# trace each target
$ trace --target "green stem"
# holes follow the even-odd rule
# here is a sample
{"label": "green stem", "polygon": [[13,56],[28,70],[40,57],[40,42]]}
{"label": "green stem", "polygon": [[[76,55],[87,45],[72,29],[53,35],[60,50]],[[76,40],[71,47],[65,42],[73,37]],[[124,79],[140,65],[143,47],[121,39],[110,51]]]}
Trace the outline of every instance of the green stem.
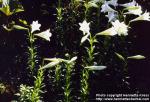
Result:
{"label": "green stem", "polygon": [[29,53],[29,57],[28,62],[29,68],[32,74],[33,74],[35,67],[36,61],[35,63],[36,58],[35,60],[36,56],[36,49],[34,44],[35,40],[34,36],[28,29],[28,33],[29,43],[30,44],[28,48]]}
{"label": "green stem", "polygon": [[57,14],[57,20],[60,21],[62,20],[62,9],[61,4],[62,6],[62,1],[60,0],[58,1]]}
{"label": "green stem", "polygon": [[82,87],[81,90],[81,102],[88,102],[89,88],[89,84],[88,86],[89,82],[88,84],[89,74],[89,70],[84,68],[82,72],[81,86]]}
{"label": "green stem", "polygon": [[44,77],[44,70],[40,70],[40,68],[37,73],[37,77],[35,78],[33,92],[31,94],[31,102],[39,102],[41,100],[41,96],[40,95],[42,92],[42,88],[44,87],[43,83]]}
{"label": "green stem", "polygon": [[70,85],[71,87],[71,81],[70,83],[71,79],[71,75],[72,69],[70,64],[67,64],[66,67],[66,73],[65,86],[64,93],[65,97],[64,102],[71,102],[71,98],[70,93],[71,95],[71,90]]}
{"label": "green stem", "polygon": [[86,0],[84,4],[85,8],[85,19],[87,19],[87,15],[89,14],[87,14],[88,12],[89,7],[88,4],[88,0]]}
{"label": "green stem", "polygon": [[57,64],[55,72],[56,80],[56,86],[58,87],[60,83],[60,77],[61,73],[60,68],[62,66],[58,65]]}
{"label": "green stem", "polygon": [[91,34],[90,35],[90,54],[89,52],[90,63],[92,63],[93,59],[93,54],[94,50],[93,46],[94,40]]}
{"label": "green stem", "polygon": [[[84,68],[82,71],[82,74],[81,79],[82,77],[81,82],[81,88],[82,86],[81,90],[82,102],[88,102],[89,89],[89,85],[88,80],[89,82],[89,70]],[[95,35],[93,38],[92,36],[90,33],[90,45],[88,55],[89,61],[84,65],[89,66],[93,65],[94,53],[94,46],[93,48],[94,44]]]}

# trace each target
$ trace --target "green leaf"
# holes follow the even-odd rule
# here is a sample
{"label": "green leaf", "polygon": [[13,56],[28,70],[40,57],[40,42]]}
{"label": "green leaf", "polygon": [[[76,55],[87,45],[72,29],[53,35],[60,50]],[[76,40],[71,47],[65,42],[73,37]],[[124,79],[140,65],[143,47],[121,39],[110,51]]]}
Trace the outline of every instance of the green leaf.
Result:
{"label": "green leaf", "polygon": [[23,12],[25,10],[23,9],[18,9],[20,8],[16,9],[12,12],[15,13]]}
{"label": "green leaf", "polygon": [[98,43],[97,39],[94,39],[93,43],[94,41],[94,43]]}
{"label": "green leaf", "polygon": [[125,58],[120,54],[115,52],[115,53],[120,60],[125,61]]}
{"label": "green leaf", "polygon": [[134,59],[139,60],[147,58],[146,57],[142,55],[134,55],[136,56],[131,56],[127,58],[130,59]]}
{"label": "green leaf", "polygon": [[88,2],[89,7],[93,7],[98,8],[98,6],[95,2],[89,1],[91,2]]}
{"label": "green leaf", "polygon": [[13,15],[12,14],[11,10],[10,12],[10,7],[8,5],[2,8],[0,8],[1,13],[2,12],[7,16]]}
{"label": "green leaf", "polygon": [[88,67],[84,67],[90,70],[103,70],[107,68],[106,66],[86,66]]}

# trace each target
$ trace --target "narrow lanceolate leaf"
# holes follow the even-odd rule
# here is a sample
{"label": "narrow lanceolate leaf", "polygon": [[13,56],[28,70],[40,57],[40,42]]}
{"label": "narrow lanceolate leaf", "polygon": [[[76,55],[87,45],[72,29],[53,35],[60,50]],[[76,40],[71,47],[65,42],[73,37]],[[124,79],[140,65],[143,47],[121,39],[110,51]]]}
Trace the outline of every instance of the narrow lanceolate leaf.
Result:
{"label": "narrow lanceolate leaf", "polygon": [[134,59],[139,60],[147,58],[146,57],[142,55],[134,55],[136,56],[131,56],[127,58],[130,59]]}
{"label": "narrow lanceolate leaf", "polygon": [[16,9],[12,12],[15,13],[23,12],[25,10],[23,9],[18,9],[20,8]]}
{"label": "narrow lanceolate leaf", "polygon": [[61,62],[59,61],[54,61],[56,62],[51,62],[41,68],[42,69],[52,68],[53,67],[59,64]]}
{"label": "narrow lanceolate leaf", "polygon": [[90,70],[103,70],[107,68],[106,66],[86,66],[88,67],[84,67]]}
{"label": "narrow lanceolate leaf", "polygon": [[125,58],[120,54],[115,52],[115,53],[120,60],[125,61]]}
{"label": "narrow lanceolate leaf", "polygon": [[98,8],[98,5],[94,2],[90,1],[92,2],[88,2],[89,7],[93,7]]}

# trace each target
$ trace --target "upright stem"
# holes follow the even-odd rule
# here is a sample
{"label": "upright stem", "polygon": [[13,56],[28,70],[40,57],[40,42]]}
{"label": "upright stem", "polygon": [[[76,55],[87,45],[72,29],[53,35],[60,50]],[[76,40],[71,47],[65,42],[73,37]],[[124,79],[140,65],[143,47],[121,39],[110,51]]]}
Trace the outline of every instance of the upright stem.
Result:
{"label": "upright stem", "polygon": [[[89,70],[84,68],[82,71],[82,74],[81,79],[82,77],[81,82],[81,88],[82,86],[81,90],[82,94],[81,92],[81,101],[84,102],[88,102],[89,88],[89,82],[88,84],[89,78]],[[94,57],[93,52],[94,54],[94,47],[93,46],[95,37],[92,37],[91,33],[90,35],[90,45],[88,55],[89,60],[88,61],[88,62],[84,65],[89,66],[93,65],[93,61]]]}
{"label": "upright stem", "polygon": [[37,73],[37,75],[34,82],[34,86],[33,91],[31,95],[31,102],[38,102],[42,99],[41,98],[40,94],[44,92],[41,90],[44,86],[43,84],[44,76],[44,70],[42,69],[43,70],[39,69]]}
{"label": "upright stem", "polygon": [[62,9],[61,4],[62,6],[62,1],[60,0],[58,2],[57,13],[57,17],[58,21],[61,21],[62,19]]}
{"label": "upright stem", "polygon": [[56,82],[56,86],[59,87],[60,81],[61,69],[60,71],[61,66],[59,65],[57,65],[56,68],[55,72]]}
{"label": "upright stem", "polygon": [[89,88],[89,84],[88,86],[89,82],[88,84],[89,74],[89,70],[84,68],[82,72],[82,76],[80,77],[82,77],[81,82],[81,88],[82,86],[81,91],[81,102],[88,102]]}
{"label": "upright stem", "polygon": [[64,102],[71,102],[71,98],[70,93],[71,95],[71,90],[70,85],[71,87],[71,81],[70,83],[71,79],[71,76],[72,68],[70,64],[67,64],[66,67],[66,73],[65,86],[64,93],[65,97]]}
{"label": "upright stem", "polygon": [[93,59],[94,59],[93,55],[94,49],[93,47],[94,39],[90,33],[90,45],[89,52],[90,50],[89,57],[90,59],[89,60],[90,64],[93,64]]}
{"label": "upright stem", "polygon": [[36,62],[36,53],[37,55],[36,50],[34,43],[35,39],[33,34],[29,31],[28,32],[29,44],[30,44],[28,48],[29,53],[28,51],[29,55],[28,62],[29,68],[32,74],[34,73],[35,66]]}

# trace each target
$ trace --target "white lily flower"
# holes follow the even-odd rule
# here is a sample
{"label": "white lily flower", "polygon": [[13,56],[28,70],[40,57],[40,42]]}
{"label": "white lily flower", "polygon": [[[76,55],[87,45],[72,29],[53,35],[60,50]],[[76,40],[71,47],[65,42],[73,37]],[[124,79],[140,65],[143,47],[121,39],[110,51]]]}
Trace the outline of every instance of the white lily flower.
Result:
{"label": "white lily flower", "polygon": [[107,22],[115,21],[117,16],[119,16],[115,13],[117,12],[108,12],[108,15],[105,16],[108,17],[109,21]]}
{"label": "white lily flower", "polygon": [[112,27],[97,34],[95,35],[106,35],[113,36],[118,34],[119,36],[124,35],[128,35],[127,31],[128,33],[128,26],[123,22],[119,22],[119,20],[117,20],[113,22],[112,23],[113,26]]}
{"label": "white lily flower", "polygon": [[5,6],[9,5],[9,0],[2,0],[2,7],[7,7]]}
{"label": "white lily flower", "polygon": [[103,5],[102,4],[101,9],[102,7],[101,12],[107,13],[105,12],[115,12],[115,10],[110,7],[108,3],[108,2],[105,1]]}
{"label": "white lily flower", "polygon": [[126,8],[134,6],[137,4],[135,0],[133,0],[133,1],[128,3],[122,4],[119,5],[125,7],[126,7]]}
{"label": "white lily flower", "polygon": [[117,5],[118,7],[118,2],[117,4],[118,0],[111,0],[107,2],[109,5],[112,5],[116,7]]}
{"label": "white lily flower", "polygon": [[97,35],[105,35],[108,36],[106,35],[111,36],[117,35],[117,33],[113,27],[111,28],[110,28],[101,32],[96,34]]}
{"label": "white lily flower", "polygon": [[145,13],[136,18],[132,20],[131,21],[131,22],[135,21],[142,20],[150,21],[150,13],[146,11]]}
{"label": "white lily flower", "polygon": [[89,28],[90,23],[87,23],[85,19],[82,23],[79,23],[80,27],[80,28],[78,29],[82,31],[84,35],[89,34],[90,34],[90,26]]}
{"label": "white lily flower", "polygon": [[136,4],[135,6],[132,6],[125,8],[129,11],[126,13],[124,14],[128,14],[141,15],[142,13],[142,7],[140,5]]}
{"label": "white lily flower", "polygon": [[38,23],[38,21],[33,21],[31,25],[30,24],[31,28],[31,32],[32,34],[35,30],[36,31],[40,30],[41,24]]}
{"label": "white lily flower", "polygon": [[112,21],[113,28],[117,33],[119,36],[122,35],[128,35],[127,31],[128,33],[128,26],[123,22],[119,22],[121,21],[117,20],[113,22]]}
{"label": "white lily flower", "polygon": [[51,34],[50,29],[47,30],[37,34],[34,34],[34,35],[42,38],[48,41],[50,41],[50,37],[52,36],[52,32]]}

